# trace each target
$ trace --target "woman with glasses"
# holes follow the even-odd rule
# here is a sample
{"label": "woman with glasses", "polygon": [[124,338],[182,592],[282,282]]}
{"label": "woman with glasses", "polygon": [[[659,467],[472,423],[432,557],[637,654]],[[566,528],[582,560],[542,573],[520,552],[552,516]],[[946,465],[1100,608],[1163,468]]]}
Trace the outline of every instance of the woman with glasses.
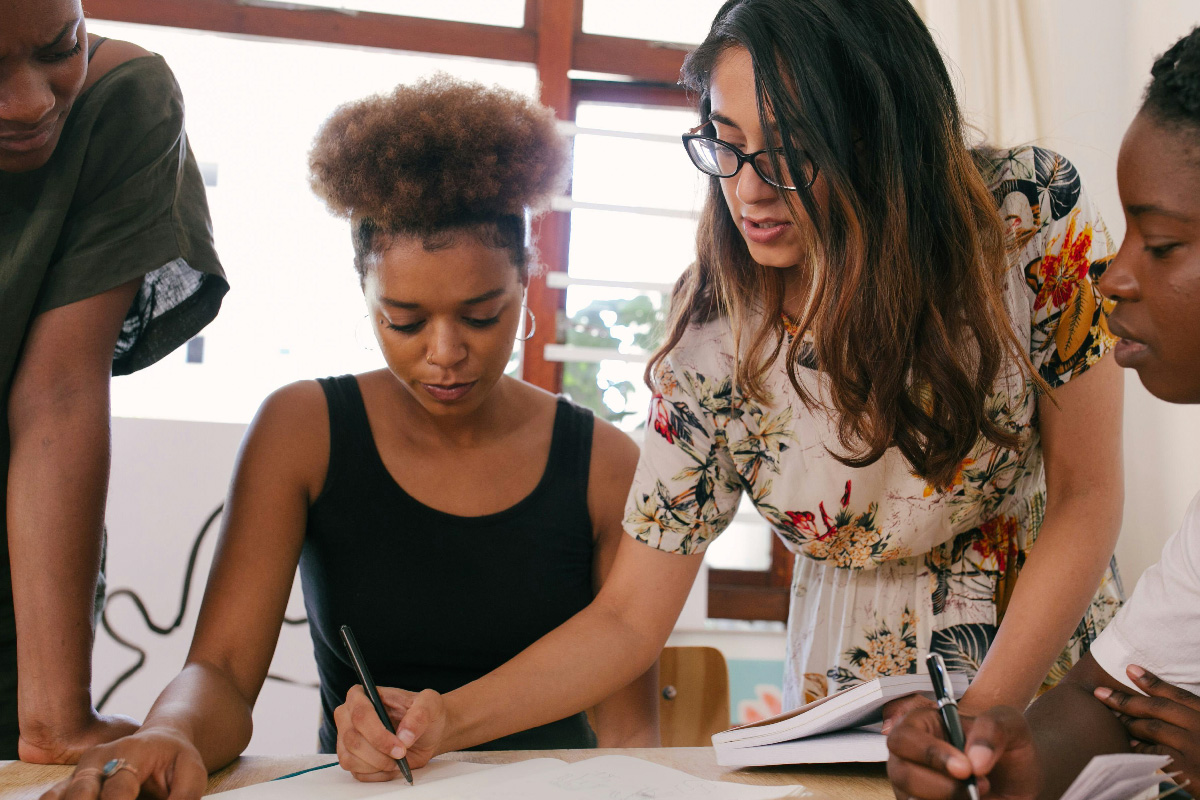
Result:
{"label": "woman with glasses", "polygon": [[203,181],[185,131],[183,98],[166,61],[134,44],[89,35],[79,0],[6,0],[0,4],[0,759],[72,763],[85,748],[130,732],[136,725],[127,718],[98,714],[92,706],[91,671],[96,604],[103,601],[103,529],[109,465],[110,379],[152,365],[192,337],[215,317],[228,288],[214,246]]}
{"label": "woman with glasses", "polygon": [[[669,335],[647,371],[655,392],[644,447],[627,507],[624,541],[607,584],[588,609],[495,672],[446,696],[393,694],[395,705],[406,709],[394,737],[370,719],[363,700],[353,695],[338,720],[343,766],[364,777],[386,774],[389,753],[417,760],[586,706],[648,665],[669,633],[707,546],[730,522],[746,497],[796,555],[784,681],[787,708],[882,675],[917,672],[930,649],[975,679],[961,705],[968,714],[1000,704],[1023,705],[1067,670],[1116,610],[1117,592],[1109,568],[1122,510],[1120,373],[1105,355],[1112,345],[1096,281],[1113,254],[1106,229],[1067,160],[1043,149],[971,150],[946,68],[928,30],[906,0],[735,0],[722,7],[706,40],[685,62],[683,82],[700,97],[700,126],[683,138],[690,158],[711,180],[695,261],[675,287]],[[915,700],[889,708],[888,723]]]}

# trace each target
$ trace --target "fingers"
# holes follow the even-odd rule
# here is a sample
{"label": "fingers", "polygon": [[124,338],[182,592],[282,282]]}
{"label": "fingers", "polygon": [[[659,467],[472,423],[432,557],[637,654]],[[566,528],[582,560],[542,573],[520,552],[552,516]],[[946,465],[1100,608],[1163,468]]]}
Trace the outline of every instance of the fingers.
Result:
{"label": "fingers", "polygon": [[170,779],[168,800],[198,800],[207,790],[208,777],[207,770],[203,762],[196,752],[195,757],[179,758],[175,762]]}
{"label": "fingers", "polygon": [[1180,687],[1167,682],[1140,666],[1131,664],[1127,668],[1127,674],[1139,687],[1149,695],[1166,699],[1200,714],[1200,698]]}
{"label": "fingers", "polygon": [[135,770],[123,769],[104,779],[99,796],[99,800],[136,800],[141,789],[142,779]]}
{"label": "fingers", "polygon": [[[963,753],[944,740],[937,714],[931,709],[918,709],[905,716],[888,737],[888,749],[895,758],[923,768],[934,773],[941,773],[951,785],[972,775],[972,764]],[[891,770],[891,758],[889,764],[889,774]]]}
{"label": "fingers", "polygon": [[1166,756],[1170,758],[1177,764],[1182,763],[1184,758],[1181,752],[1173,748],[1164,745],[1139,741],[1135,741],[1131,743],[1131,748],[1133,752],[1142,754]]}
{"label": "fingers", "polygon": [[891,701],[884,706],[883,717],[882,733],[888,734],[894,726],[909,713],[919,708],[934,708],[934,702],[919,694],[914,694]]}
{"label": "fingers", "polygon": [[412,697],[412,702],[400,723],[397,732],[398,738],[405,750],[427,733],[434,724],[443,717],[444,709],[441,695],[431,690],[425,690]]}
{"label": "fingers", "polygon": [[1102,687],[1095,688],[1094,694],[1100,701],[1124,718],[1143,720],[1149,724],[1138,726],[1141,731],[1151,731],[1171,736],[1200,734],[1200,711],[1178,702],[1166,696],[1169,690],[1179,689],[1154,678],[1160,684],[1154,687],[1160,694],[1143,696]]}
{"label": "fingers", "polygon": [[346,702],[334,711],[334,720],[338,730],[337,751],[341,767],[354,774],[357,779],[367,781],[390,780],[400,773],[394,759],[403,755],[404,748],[396,736],[387,731],[361,687],[356,685],[347,693]]}
{"label": "fingers", "polygon": [[1031,734],[1028,724],[1021,713],[1015,709],[1006,707],[997,707],[970,721],[964,749],[976,776],[988,775],[1005,753],[1031,743]]}

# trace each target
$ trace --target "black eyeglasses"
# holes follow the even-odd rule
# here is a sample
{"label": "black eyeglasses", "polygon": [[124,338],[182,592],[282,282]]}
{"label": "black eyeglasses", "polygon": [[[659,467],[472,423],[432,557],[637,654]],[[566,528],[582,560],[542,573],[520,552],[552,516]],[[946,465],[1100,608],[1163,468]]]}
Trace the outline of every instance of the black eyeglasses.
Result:
{"label": "black eyeglasses", "polygon": [[[720,178],[729,178],[737,174],[745,163],[749,163],[760,178],[769,185],[783,190],[796,191],[801,187],[807,189],[816,181],[817,167],[803,151],[799,151],[801,162],[801,181],[799,185],[795,184],[784,161],[784,154],[781,148],[769,148],[746,154],[737,147],[717,138],[694,133],[701,125],[681,137],[685,148],[693,164],[703,173]],[[778,175],[772,161],[772,155],[779,163],[782,173]]]}

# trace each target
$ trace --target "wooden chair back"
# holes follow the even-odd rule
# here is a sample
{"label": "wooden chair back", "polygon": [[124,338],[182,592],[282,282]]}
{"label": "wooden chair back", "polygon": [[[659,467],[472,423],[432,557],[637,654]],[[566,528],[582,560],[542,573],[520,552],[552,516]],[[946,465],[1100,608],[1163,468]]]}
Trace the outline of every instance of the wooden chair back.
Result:
{"label": "wooden chair back", "polygon": [[711,647],[667,647],[661,653],[659,674],[659,711],[661,744],[665,747],[684,747],[711,746],[711,735],[730,727],[730,703],[728,671],[724,656],[719,650]]}

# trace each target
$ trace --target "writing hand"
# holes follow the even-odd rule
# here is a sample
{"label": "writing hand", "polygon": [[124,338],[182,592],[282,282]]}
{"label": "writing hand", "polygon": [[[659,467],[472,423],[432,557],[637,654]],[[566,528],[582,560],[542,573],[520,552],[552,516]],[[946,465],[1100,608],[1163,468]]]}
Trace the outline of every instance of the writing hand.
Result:
{"label": "writing hand", "polygon": [[923,800],[952,800],[963,796],[963,780],[975,775],[981,796],[995,800],[1034,800],[1038,793],[1041,777],[1030,729],[1021,713],[1012,708],[996,707],[977,717],[962,717],[966,736],[965,752],[954,748],[945,739],[940,718],[934,709],[922,708],[908,714],[894,726],[888,738],[889,757],[887,769],[896,797],[905,800],[912,798]]}
{"label": "writing hand", "polygon": [[346,701],[334,711],[334,720],[338,730],[337,751],[340,766],[361,781],[390,781],[401,775],[395,759],[407,757],[410,766],[415,769],[424,765],[436,754],[446,726],[446,709],[441,695],[431,690],[416,693],[390,687],[379,687],[379,694],[398,734],[389,733],[380,720],[373,705],[359,685],[355,685],[347,694]]}

